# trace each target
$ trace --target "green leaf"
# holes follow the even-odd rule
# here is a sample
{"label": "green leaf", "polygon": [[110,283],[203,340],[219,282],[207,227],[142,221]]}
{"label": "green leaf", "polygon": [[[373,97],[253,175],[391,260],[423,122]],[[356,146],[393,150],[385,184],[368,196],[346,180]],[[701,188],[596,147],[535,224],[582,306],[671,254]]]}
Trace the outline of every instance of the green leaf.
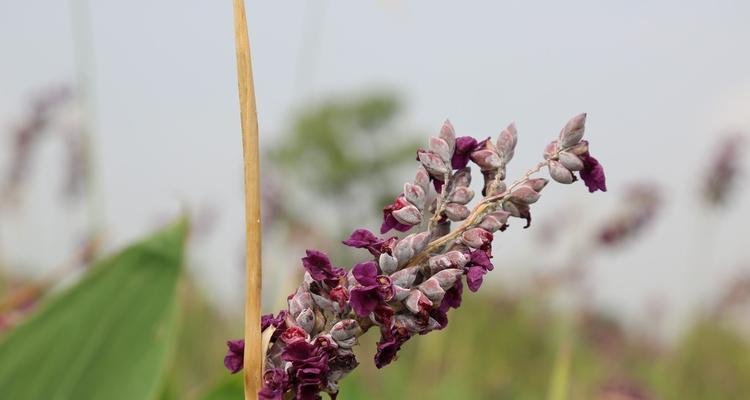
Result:
{"label": "green leaf", "polygon": [[95,264],[81,281],[43,305],[37,314],[10,333],[0,344],[0,398],[4,399],[147,400],[157,397],[178,330],[178,306],[177,285],[183,260],[183,252],[188,222],[182,220],[147,239]]}

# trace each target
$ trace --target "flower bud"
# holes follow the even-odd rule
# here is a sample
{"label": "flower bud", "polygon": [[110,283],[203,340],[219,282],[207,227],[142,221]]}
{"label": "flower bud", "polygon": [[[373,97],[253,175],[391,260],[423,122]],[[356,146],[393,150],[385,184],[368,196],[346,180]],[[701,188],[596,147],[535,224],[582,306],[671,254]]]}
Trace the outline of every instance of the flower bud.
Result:
{"label": "flower bud", "polygon": [[404,268],[390,275],[393,285],[399,286],[407,289],[412,287],[416,279],[419,269],[416,265],[412,267]]}
{"label": "flower bud", "polygon": [[429,141],[429,147],[431,151],[439,156],[445,163],[450,164],[452,155],[448,143],[444,140],[438,137],[431,137]]}
{"label": "flower bud", "polygon": [[429,310],[433,304],[424,293],[416,289],[412,289],[409,294],[404,303],[408,310],[415,314]]}
{"label": "flower bud", "polygon": [[445,290],[441,286],[438,280],[434,276],[433,278],[428,279],[419,285],[417,289],[423,293],[428,299],[434,303],[440,303],[445,295]]}
{"label": "flower bud", "polygon": [[447,200],[452,203],[457,203],[463,205],[467,204],[472,200],[474,196],[474,191],[467,187],[457,187],[450,195]]}
{"label": "flower bud", "polygon": [[450,251],[442,255],[433,256],[428,260],[428,264],[431,275],[448,268],[462,268],[468,262],[468,258],[460,251]]}
{"label": "flower bud", "polygon": [[587,153],[588,153],[589,149],[588,142],[586,141],[581,141],[576,145],[566,150],[569,152],[577,156],[581,156]]}
{"label": "flower bud", "polygon": [[296,324],[303,329],[308,333],[310,333],[313,331],[315,324],[315,314],[311,308],[307,308],[300,313],[296,318]]}
{"label": "flower bud", "polygon": [[454,187],[469,187],[471,183],[471,169],[467,166],[455,172],[453,176]]}
{"label": "flower bud", "polygon": [[529,186],[525,185],[521,185],[515,190],[511,193],[510,200],[516,203],[526,204],[527,205],[535,203],[540,198],[540,194],[535,191],[534,189]]}
{"label": "flower bud", "polygon": [[554,142],[550,142],[545,148],[544,151],[544,159],[546,160],[552,158],[556,155],[557,151],[557,146],[558,142],[556,141],[552,141]]}
{"label": "flower bud", "polygon": [[585,129],[586,113],[582,113],[570,119],[566,124],[561,131],[559,139],[560,141],[560,147],[564,149],[575,145],[580,142],[583,137]]}
{"label": "flower bud", "polygon": [[507,225],[507,221],[510,215],[509,212],[500,210],[489,214],[485,215],[478,226],[479,227],[486,230],[490,232],[494,232],[498,230],[504,230]]}
{"label": "flower bud", "polygon": [[323,331],[325,327],[326,319],[323,313],[320,309],[316,308],[315,310],[314,308],[315,316],[315,327],[313,328],[313,332],[319,332]]}
{"label": "flower bud", "polygon": [[496,152],[492,150],[488,149],[484,149],[473,152],[470,156],[471,160],[479,166],[481,170],[492,170],[500,168],[503,164],[502,160]]}
{"label": "flower bud", "polygon": [[405,265],[408,260],[415,255],[409,240],[414,236],[410,235],[397,242],[393,250],[393,255],[397,260],[398,266]]}
{"label": "flower bud", "polygon": [[412,314],[402,313],[397,315],[394,317],[396,326],[402,327],[412,334],[421,333],[424,329],[424,324],[420,321],[420,317]]}
{"label": "flower bud", "polygon": [[466,231],[461,235],[461,239],[463,243],[470,247],[474,249],[478,249],[483,247],[487,245],[491,242],[493,238],[493,234],[486,230],[476,227],[478,228],[472,228]]}
{"label": "flower bud", "polygon": [[445,205],[445,206],[443,211],[447,218],[453,221],[460,221],[466,219],[470,214],[470,210],[463,205],[455,203],[449,203]]}
{"label": "flower bud", "polygon": [[337,349],[340,346],[335,342],[330,334],[320,334],[314,339],[313,343],[318,347],[329,351]]}
{"label": "flower bud", "polygon": [[444,236],[450,233],[450,230],[451,222],[448,220],[442,222],[438,222],[435,226],[433,233],[436,238]]}
{"label": "flower bud", "polygon": [[415,255],[419,253],[424,250],[429,242],[430,236],[429,232],[426,231],[421,233],[413,234],[410,239],[409,242],[413,252]]}
{"label": "flower bud", "polygon": [[455,148],[456,137],[454,128],[450,122],[447,118],[440,130],[439,137],[447,143],[449,147],[449,152],[451,156],[454,154]]}
{"label": "flower bud", "polygon": [[312,297],[315,303],[319,309],[332,313],[337,313],[341,311],[339,304],[325,297],[312,293]]}
{"label": "flower bud", "polygon": [[549,171],[551,178],[560,183],[567,184],[573,183],[575,180],[573,173],[559,162],[552,160],[549,163]]}
{"label": "flower bud", "polygon": [[572,171],[581,171],[584,167],[583,161],[577,156],[571,153],[566,151],[562,151],[559,155],[559,162],[568,169]]}
{"label": "flower bud", "polygon": [[292,325],[282,332],[280,339],[284,343],[288,344],[303,340],[308,340],[309,336],[308,332],[303,328],[299,327],[301,326]]}
{"label": "flower bud", "polygon": [[493,179],[486,182],[484,193],[487,196],[491,196],[499,194],[504,192],[507,190],[507,186],[502,180]]}
{"label": "flower bud", "polygon": [[448,174],[450,171],[446,164],[437,154],[423,150],[419,150],[418,153],[418,158],[419,160],[425,168],[432,176],[442,180],[446,174]]}
{"label": "flower bud", "polygon": [[408,295],[410,291],[410,290],[397,285],[393,285],[393,292],[394,290],[393,299],[395,301],[403,301]]}
{"label": "flower bud", "polygon": [[350,349],[357,343],[356,333],[359,327],[355,319],[346,319],[336,323],[331,329],[331,337],[340,347]]}
{"label": "flower bud", "polygon": [[519,209],[517,205],[512,202],[508,201],[504,201],[502,205],[503,210],[504,210],[514,217],[519,218],[521,214]]}
{"label": "flower bud", "polygon": [[398,262],[396,258],[391,255],[387,253],[382,253],[379,258],[379,264],[381,271],[385,274],[389,274],[395,272],[398,266]]}
{"label": "flower bud", "polygon": [[304,309],[311,308],[313,305],[313,300],[310,292],[306,291],[307,290],[298,289],[292,298],[288,300],[289,310],[293,317],[297,317]]}
{"label": "flower bud", "polygon": [[429,174],[424,167],[420,165],[417,170],[414,181],[414,184],[422,188],[424,193],[428,193],[429,189],[430,181]]}
{"label": "flower bud", "polygon": [[413,205],[409,205],[394,211],[393,210],[392,214],[398,222],[408,225],[416,225],[420,223],[422,218],[421,212]]}
{"label": "flower bud", "polygon": [[404,195],[407,200],[411,203],[419,210],[423,210],[426,202],[426,194],[424,190],[420,186],[409,183],[405,183],[404,188]]}
{"label": "flower bud", "polygon": [[545,188],[549,181],[545,178],[532,178],[534,179],[529,179],[525,184],[532,188],[535,192],[540,192]]}
{"label": "flower bud", "polygon": [[502,130],[497,140],[496,145],[497,148],[502,157],[503,161],[507,164],[512,158],[514,154],[514,150],[517,142],[517,131],[514,123],[512,123]]}
{"label": "flower bud", "polygon": [[452,268],[440,271],[433,276],[428,281],[433,279],[437,281],[437,282],[443,290],[447,290],[454,286],[455,282],[463,275],[463,269]]}

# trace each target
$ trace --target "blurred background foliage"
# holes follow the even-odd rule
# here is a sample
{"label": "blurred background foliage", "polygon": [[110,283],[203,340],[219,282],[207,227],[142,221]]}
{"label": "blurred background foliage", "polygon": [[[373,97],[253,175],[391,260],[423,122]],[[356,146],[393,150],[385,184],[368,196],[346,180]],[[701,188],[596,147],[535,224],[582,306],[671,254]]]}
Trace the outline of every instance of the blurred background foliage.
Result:
{"label": "blurred background foliage", "polygon": [[[466,293],[461,309],[450,312],[448,328],[407,343],[396,362],[378,371],[371,362],[377,337],[372,331],[362,338],[357,352],[361,367],[343,381],[340,398],[347,399],[632,399],[747,399],[750,394],[750,349],[747,336],[738,321],[746,320],[747,314],[725,312],[743,305],[748,298],[736,289],[717,309],[703,310],[683,331],[667,339],[648,331],[649,327],[634,328],[582,301],[560,307],[552,293],[574,291],[574,286],[553,279],[551,284],[514,287],[493,282],[480,294]],[[263,181],[265,245],[273,251],[290,248],[320,247],[329,250],[338,265],[352,265],[356,253],[337,245],[354,223],[374,229],[379,225],[381,207],[398,193],[419,144],[425,136],[405,128],[398,118],[402,105],[392,94],[378,93],[337,98],[300,111],[289,128],[267,149],[264,170],[268,171]],[[216,309],[193,275],[183,273],[178,293],[180,322],[171,358],[162,368],[164,377],[159,384],[160,400],[193,399],[218,400],[242,398],[241,376],[229,376],[223,367],[224,341],[241,335],[241,316]],[[0,269],[0,339],[7,352],[10,344],[26,340],[13,332],[33,327],[35,316],[56,305],[38,305],[57,285],[53,282],[30,282],[10,274],[11,268]],[[277,289],[271,288],[274,304],[282,304],[287,292],[299,283],[301,268],[294,267],[277,274]],[[637,217],[618,215],[616,229],[630,229]],[[35,373],[13,377],[26,385],[37,385]],[[0,357],[0,373],[13,369],[15,361]],[[120,323],[127,324],[139,313],[123,310]],[[108,303],[105,299],[89,313],[101,313]],[[316,204],[316,214],[305,212],[308,204]],[[28,353],[38,363],[46,362],[39,354]],[[90,255],[77,264],[87,265],[96,255]],[[193,236],[200,234],[200,224],[194,224]],[[119,366],[111,366],[109,373],[117,375]],[[76,280],[65,268],[66,281]],[[572,271],[574,280],[586,271]],[[100,368],[95,357],[89,368]],[[98,381],[88,381],[84,385],[103,385]],[[658,331],[657,318],[650,327]]]}

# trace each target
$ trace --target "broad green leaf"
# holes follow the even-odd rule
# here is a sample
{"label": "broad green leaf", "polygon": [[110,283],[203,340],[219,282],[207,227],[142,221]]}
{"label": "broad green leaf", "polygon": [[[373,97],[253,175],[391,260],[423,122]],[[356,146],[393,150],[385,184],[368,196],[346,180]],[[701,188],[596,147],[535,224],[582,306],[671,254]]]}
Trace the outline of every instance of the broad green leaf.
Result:
{"label": "broad green leaf", "polygon": [[33,400],[68,399],[75,400],[149,400],[157,397],[178,330],[178,309],[177,286],[183,259],[183,249],[188,225],[184,220],[166,228],[149,238],[97,263],[80,282],[44,304],[36,315],[10,333],[0,344],[0,399]]}

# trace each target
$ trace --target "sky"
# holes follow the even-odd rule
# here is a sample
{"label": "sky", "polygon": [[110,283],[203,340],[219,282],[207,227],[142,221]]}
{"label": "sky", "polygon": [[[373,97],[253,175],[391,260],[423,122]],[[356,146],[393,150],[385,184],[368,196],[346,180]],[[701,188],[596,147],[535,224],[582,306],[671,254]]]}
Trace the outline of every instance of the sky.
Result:
{"label": "sky", "polygon": [[[609,193],[593,199],[581,188],[550,188],[540,219],[554,224],[556,210],[573,207],[596,214],[612,205],[632,181],[652,181],[665,196],[665,208],[646,238],[622,251],[602,255],[589,283],[600,306],[637,319],[650,301],[663,301],[674,307],[676,317],[707,303],[720,287],[750,267],[747,188],[737,192],[731,211],[703,212],[694,196],[720,137],[728,131],[750,131],[750,24],[750,3],[739,1],[670,1],[652,2],[404,1],[390,0],[349,2],[328,0],[314,2],[247,1],[262,144],[273,143],[297,108],[335,95],[382,88],[398,93],[406,105],[402,123],[427,134],[437,132],[444,118],[450,118],[460,135],[493,136],[512,120],[519,128],[519,146],[509,175],[519,174],[538,159],[544,146],[573,114],[588,112],[587,133],[594,154],[607,168]],[[219,305],[238,302],[238,247],[243,224],[240,144],[231,2],[185,0],[90,2],[91,62],[77,61],[73,26],[86,26],[86,13],[72,12],[81,1],[0,1],[0,128],[12,127],[23,113],[30,95],[50,84],[74,81],[83,64],[93,107],[99,197],[109,246],[114,249],[154,228],[186,206],[196,209],[211,207],[221,210],[212,236],[195,247],[196,272]],[[0,249],[6,260],[35,274],[55,265],[69,253],[70,243],[79,239],[70,226],[82,226],[85,215],[80,209],[62,213],[49,202],[61,157],[50,144],[40,152],[39,181],[21,208],[12,214],[0,214]],[[10,137],[0,135],[0,169],[8,156]],[[513,234],[508,243],[522,242],[522,235]],[[509,262],[508,271],[525,267]]]}

